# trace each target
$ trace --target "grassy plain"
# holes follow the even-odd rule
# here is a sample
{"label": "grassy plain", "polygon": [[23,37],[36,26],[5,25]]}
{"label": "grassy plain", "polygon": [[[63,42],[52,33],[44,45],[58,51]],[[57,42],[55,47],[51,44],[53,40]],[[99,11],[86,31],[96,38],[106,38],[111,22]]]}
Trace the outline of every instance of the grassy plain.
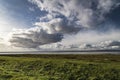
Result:
{"label": "grassy plain", "polygon": [[0,80],[120,80],[120,55],[116,54],[115,55],[111,54],[25,54],[19,55],[21,54],[16,54],[14,55],[0,55]]}

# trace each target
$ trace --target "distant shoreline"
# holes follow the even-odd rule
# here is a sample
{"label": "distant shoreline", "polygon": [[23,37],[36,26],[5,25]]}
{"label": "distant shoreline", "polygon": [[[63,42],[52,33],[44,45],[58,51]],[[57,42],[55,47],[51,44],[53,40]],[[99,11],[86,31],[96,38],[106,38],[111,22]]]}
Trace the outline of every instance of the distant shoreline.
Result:
{"label": "distant shoreline", "polygon": [[13,51],[7,52],[9,51],[4,52],[0,52],[0,55],[5,54],[81,54],[85,53],[86,54],[112,54],[117,53],[115,54],[120,54],[120,50],[45,50],[47,51],[43,50],[45,51]]}

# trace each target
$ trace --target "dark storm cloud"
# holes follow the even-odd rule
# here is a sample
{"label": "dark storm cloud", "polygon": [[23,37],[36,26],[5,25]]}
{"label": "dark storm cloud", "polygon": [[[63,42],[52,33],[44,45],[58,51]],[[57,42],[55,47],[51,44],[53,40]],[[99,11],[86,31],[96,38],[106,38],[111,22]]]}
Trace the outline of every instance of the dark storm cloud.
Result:
{"label": "dark storm cloud", "polygon": [[50,34],[46,33],[47,32],[41,29],[38,28],[34,29],[36,28],[28,30],[27,30],[24,32],[17,33],[13,33],[11,38],[10,41],[11,42],[13,46],[20,47],[31,48],[35,48],[39,46],[40,45],[49,44],[50,43],[54,43],[60,41],[61,41],[62,37],[63,38],[62,34],[57,34],[59,33],[54,34]]}

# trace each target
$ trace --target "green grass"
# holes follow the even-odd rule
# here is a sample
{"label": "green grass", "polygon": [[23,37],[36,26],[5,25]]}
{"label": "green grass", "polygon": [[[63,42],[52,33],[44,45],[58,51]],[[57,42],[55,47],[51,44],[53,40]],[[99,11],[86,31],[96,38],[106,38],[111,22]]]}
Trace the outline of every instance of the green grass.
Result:
{"label": "green grass", "polygon": [[0,80],[120,80],[120,55],[104,54],[99,54],[95,55],[85,54],[86,55],[80,54],[75,54],[77,55],[71,54],[67,54],[69,55],[64,54],[60,55],[53,54],[34,54],[36,55],[30,54],[26,54],[24,55],[1,55],[0,58]]}

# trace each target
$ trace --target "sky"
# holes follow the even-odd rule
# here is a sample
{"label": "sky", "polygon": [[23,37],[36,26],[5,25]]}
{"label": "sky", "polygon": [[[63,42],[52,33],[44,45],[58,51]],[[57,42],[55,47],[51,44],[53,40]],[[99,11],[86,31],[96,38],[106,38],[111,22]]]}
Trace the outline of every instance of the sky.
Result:
{"label": "sky", "polygon": [[120,50],[120,1],[118,0],[0,0],[0,51],[14,51],[35,50],[64,50],[68,49],[79,50],[88,50],[115,49]]}

